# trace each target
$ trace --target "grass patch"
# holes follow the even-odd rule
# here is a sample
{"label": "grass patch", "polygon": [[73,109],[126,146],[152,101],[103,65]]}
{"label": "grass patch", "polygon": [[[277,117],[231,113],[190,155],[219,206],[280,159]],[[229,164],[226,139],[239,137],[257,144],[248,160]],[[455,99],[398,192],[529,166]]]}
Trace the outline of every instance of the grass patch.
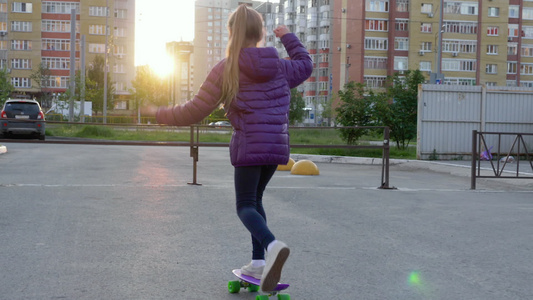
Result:
{"label": "grass patch", "polygon": [[[47,136],[86,138],[109,140],[136,141],[158,141],[181,142],[189,142],[190,138],[190,130],[185,127],[178,128],[174,127],[121,127],[90,125],[70,125],[52,124],[47,126],[46,133]],[[290,136],[291,144],[296,145],[345,145],[344,141],[341,139],[337,130],[332,129],[290,129]],[[301,154],[365,157],[382,158],[382,149],[355,149],[333,148],[292,148],[290,152]],[[231,129],[221,129],[215,128],[207,130],[203,128],[200,131],[199,141],[205,143],[221,143],[226,144],[230,142],[232,133]],[[390,158],[409,159],[416,159],[416,149],[414,146],[404,150],[397,149],[391,142]],[[360,139],[363,141],[381,141],[384,139],[379,134],[373,133]],[[366,142],[361,142],[361,144],[369,144]]]}

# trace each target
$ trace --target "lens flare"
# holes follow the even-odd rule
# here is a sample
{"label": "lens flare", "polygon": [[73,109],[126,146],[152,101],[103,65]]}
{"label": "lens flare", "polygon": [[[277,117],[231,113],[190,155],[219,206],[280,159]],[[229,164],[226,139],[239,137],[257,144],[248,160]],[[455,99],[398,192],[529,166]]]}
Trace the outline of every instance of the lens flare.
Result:
{"label": "lens flare", "polygon": [[420,273],[418,271],[414,271],[409,274],[408,282],[410,286],[419,286],[421,283]]}

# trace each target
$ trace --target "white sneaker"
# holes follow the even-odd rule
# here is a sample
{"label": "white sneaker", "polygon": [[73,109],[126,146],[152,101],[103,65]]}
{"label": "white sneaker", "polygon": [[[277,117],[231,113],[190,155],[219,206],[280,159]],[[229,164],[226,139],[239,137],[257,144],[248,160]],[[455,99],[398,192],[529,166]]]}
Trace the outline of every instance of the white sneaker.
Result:
{"label": "white sneaker", "polygon": [[280,280],[282,268],[290,253],[290,250],[285,243],[278,241],[272,246],[271,251],[267,253],[266,265],[263,272],[260,286],[262,291],[268,292],[275,289]]}
{"label": "white sneaker", "polygon": [[261,280],[264,268],[264,266],[258,267],[254,267],[251,262],[250,263],[246,265],[241,268],[241,274],[248,276],[254,277],[255,278]]}

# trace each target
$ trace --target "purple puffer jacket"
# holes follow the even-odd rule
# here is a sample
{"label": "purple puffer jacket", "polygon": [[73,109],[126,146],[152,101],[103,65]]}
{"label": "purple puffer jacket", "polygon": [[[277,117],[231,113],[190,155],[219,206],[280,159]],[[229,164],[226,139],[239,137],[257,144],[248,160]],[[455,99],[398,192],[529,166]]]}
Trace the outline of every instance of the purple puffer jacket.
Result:
{"label": "purple puffer jacket", "polygon": [[[294,34],[289,33],[280,38],[291,59],[280,59],[275,48],[245,48],[241,50],[239,61],[240,74],[239,83],[239,92],[227,111],[227,115],[233,127],[233,133],[230,145],[231,164],[235,166],[271,165],[288,164],[290,152],[289,145],[288,118],[290,102],[290,90],[305,81],[311,74],[313,66],[308,52]],[[166,108],[160,108],[155,116],[159,123],[181,126],[188,125],[200,122],[219,106],[222,78],[225,60],[223,60],[213,68],[194,99],[184,104]]]}

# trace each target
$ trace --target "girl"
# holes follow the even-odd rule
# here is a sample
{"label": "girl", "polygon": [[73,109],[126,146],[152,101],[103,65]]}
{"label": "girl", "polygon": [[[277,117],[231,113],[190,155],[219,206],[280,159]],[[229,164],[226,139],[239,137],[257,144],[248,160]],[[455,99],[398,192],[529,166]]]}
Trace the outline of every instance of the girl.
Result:
{"label": "girl", "polygon": [[[234,170],[237,215],[252,235],[252,261],[247,265],[242,267],[242,273],[261,279],[261,290],[272,291],[280,280],[281,271],[290,251],[286,244],[277,240],[267,226],[266,216],[262,203],[263,192],[279,164],[287,164],[289,159],[289,146],[288,115],[290,103],[290,89],[299,85],[309,77],[313,68],[311,59],[307,51],[295,35],[289,32],[285,26],[280,26],[274,30],[275,35],[280,38],[290,57],[290,60],[279,59],[276,48],[257,48],[263,37],[263,21],[261,15],[249,6],[242,4],[232,13],[228,21],[229,41],[226,52],[226,57],[213,68],[194,99],[182,105],[166,108],[159,108],[155,116],[159,123],[181,126],[199,123],[221,104],[224,108],[233,128],[233,132],[230,144],[230,157]],[[265,263],[265,249],[268,255]]]}

